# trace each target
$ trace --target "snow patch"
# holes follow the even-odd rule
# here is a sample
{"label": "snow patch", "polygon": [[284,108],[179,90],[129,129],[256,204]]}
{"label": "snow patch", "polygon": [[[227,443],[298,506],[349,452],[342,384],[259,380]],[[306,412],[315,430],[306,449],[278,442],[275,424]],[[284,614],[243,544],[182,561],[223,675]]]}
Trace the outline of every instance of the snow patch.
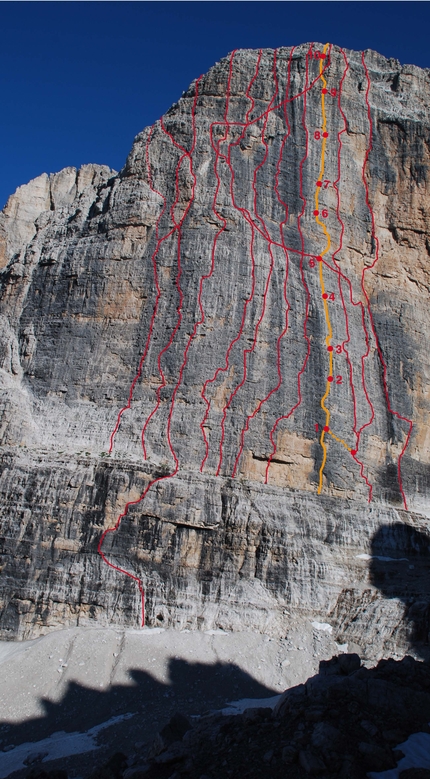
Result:
{"label": "snow patch", "polygon": [[333,629],[331,625],[327,623],[313,622],[311,624],[314,629],[326,632],[330,634],[332,634]]}
{"label": "snow patch", "polygon": [[4,779],[14,772],[27,767],[24,761],[37,755],[44,755],[38,763],[62,758],[95,750],[101,747],[94,741],[99,732],[121,721],[126,720],[134,716],[131,712],[111,718],[105,722],[98,725],[83,733],[77,732],[67,733],[63,731],[55,732],[49,737],[40,741],[25,743],[1,753],[0,779]]}
{"label": "snow patch", "polygon": [[430,735],[426,733],[417,733],[411,735],[405,742],[396,747],[404,753],[405,757],[400,760],[396,768],[381,772],[371,772],[366,775],[371,779],[398,779],[400,772],[410,768],[425,768],[430,769]]}
{"label": "snow patch", "polygon": [[348,651],[348,645],[347,643],[343,644],[337,644],[335,641],[336,649],[342,653],[347,653]]}
{"label": "snow patch", "polygon": [[269,698],[257,699],[243,699],[236,701],[228,702],[226,707],[220,710],[223,715],[235,715],[243,713],[247,708],[269,708],[273,709],[281,697],[281,694]]}

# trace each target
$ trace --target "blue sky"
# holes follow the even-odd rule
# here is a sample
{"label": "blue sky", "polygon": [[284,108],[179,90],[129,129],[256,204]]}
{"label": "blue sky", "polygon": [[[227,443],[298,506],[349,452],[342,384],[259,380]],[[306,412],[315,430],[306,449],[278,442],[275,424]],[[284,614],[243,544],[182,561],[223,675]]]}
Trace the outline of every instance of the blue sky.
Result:
{"label": "blue sky", "polygon": [[329,2],[314,2],[1,2],[0,82],[1,86],[0,156],[0,209],[17,186],[44,172],[54,172],[68,165],[78,166],[90,162],[107,164],[118,170],[123,166],[135,135],[165,112],[195,78],[234,48],[287,46],[313,40],[333,43],[358,50],[372,48],[406,63],[430,67],[428,36],[430,25],[430,2]]}

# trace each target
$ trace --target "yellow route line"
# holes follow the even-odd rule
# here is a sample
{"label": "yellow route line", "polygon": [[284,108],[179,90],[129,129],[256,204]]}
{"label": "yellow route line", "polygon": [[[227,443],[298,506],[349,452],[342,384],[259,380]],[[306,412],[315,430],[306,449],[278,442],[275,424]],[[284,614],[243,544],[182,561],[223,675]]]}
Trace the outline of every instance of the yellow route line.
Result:
{"label": "yellow route line", "polygon": [[[332,382],[327,380],[325,393],[321,399],[320,404],[325,414],[325,427],[329,428],[327,432],[333,439],[340,443],[350,452],[353,450],[348,446],[344,440],[335,435],[329,427],[330,419],[330,412],[325,403],[329,395]],[[327,123],[325,107],[325,95],[322,91],[321,96],[322,122],[322,137],[321,160],[319,176],[319,181],[323,181],[325,166],[325,156],[327,137],[323,136],[326,131]],[[323,473],[327,457],[327,448],[325,442],[325,436],[326,432],[323,428],[321,435],[320,441],[323,451],[323,458],[319,473],[319,479],[318,494],[321,494],[323,483]],[[326,346],[329,347],[333,335],[329,312],[329,308],[327,299],[323,298],[323,303],[327,329],[327,335],[325,339]],[[327,241],[325,249],[321,252],[320,256],[322,257],[329,252],[331,244],[331,238],[324,222],[320,221],[318,214],[316,217],[316,223],[322,228]],[[325,293],[324,279],[323,272],[323,263],[319,262],[319,276],[322,297]],[[320,75],[322,83],[322,89],[326,89],[327,83],[323,73],[323,60],[320,58]],[[329,376],[333,378],[333,351],[328,351],[329,357]],[[319,211],[319,196],[321,187],[316,186],[315,199],[315,210]],[[324,54],[326,54],[329,44],[326,44],[323,49]]]}
{"label": "yellow route line", "polygon": [[[323,181],[325,166],[325,155],[327,138],[323,135],[326,133],[327,121],[325,107],[325,94],[321,91],[322,127],[322,137],[321,160],[319,177],[319,181]],[[319,474],[318,494],[321,494],[323,483],[323,473],[327,457],[327,448],[324,440],[325,436],[325,431],[323,427],[320,440],[323,451],[323,456]],[[329,396],[331,383],[327,379],[325,393],[321,399],[320,404],[325,414],[325,427],[329,427],[330,417],[330,410],[325,406],[325,402]],[[327,299],[323,299],[324,310],[328,334],[325,340],[326,346],[329,347],[332,337],[332,330]],[[324,222],[320,221],[318,214],[315,222],[322,228],[327,241],[326,246],[319,256],[323,257],[330,249],[331,241],[329,233]],[[321,261],[319,264],[319,275],[321,290],[321,294],[324,295],[325,291],[323,272],[323,265]],[[327,83],[323,73],[323,58],[319,62],[322,89],[326,89]],[[329,351],[329,376],[333,377],[333,351]],[[319,195],[321,187],[316,186],[315,197],[315,210],[319,210]],[[324,44],[323,53],[326,54],[329,44]]]}
{"label": "yellow route line", "polygon": [[350,452],[352,451],[351,447],[348,446],[345,441],[337,436],[330,430],[329,433],[330,436],[338,442],[340,443]]}

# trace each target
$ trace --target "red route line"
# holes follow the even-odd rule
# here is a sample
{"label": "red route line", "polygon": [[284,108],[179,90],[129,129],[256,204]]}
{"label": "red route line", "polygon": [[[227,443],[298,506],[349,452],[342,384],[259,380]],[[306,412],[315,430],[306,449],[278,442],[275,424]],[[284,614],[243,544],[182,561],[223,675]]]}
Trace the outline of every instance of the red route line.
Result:
{"label": "red route line", "polygon": [[[361,311],[362,323],[367,349],[365,354],[361,356],[362,368],[362,384],[366,399],[371,410],[371,419],[363,425],[357,432],[353,429],[357,439],[357,448],[358,448],[360,437],[363,430],[371,424],[375,416],[374,409],[368,394],[365,382],[364,371],[364,361],[368,356],[370,352],[370,345],[369,336],[365,322],[365,313],[366,309],[361,301],[354,301],[352,291],[352,284],[350,280],[341,270],[334,258],[334,254],[338,253],[341,247],[339,247],[333,255],[333,260],[336,266],[334,269],[327,261],[323,260],[324,265],[331,271],[337,274],[339,280],[342,279],[347,283],[349,290],[349,295],[350,301],[353,306],[359,306]],[[347,343],[349,340],[349,330],[348,332],[348,338],[342,343]]]}
{"label": "red route line", "polygon": [[[176,282],[180,300],[178,307],[178,323],[169,341],[168,348],[171,344],[182,320],[182,310],[183,294],[180,285],[180,275],[181,271],[180,260],[180,247],[181,227],[194,199],[196,180],[192,167],[192,161],[191,156],[194,150],[196,141],[195,112],[200,78],[196,81],[196,92],[192,110],[193,142],[190,152],[184,152],[177,165],[176,172],[176,197],[171,209],[171,213],[174,224],[174,228],[170,231],[169,236],[176,228],[178,232],[178,272]],[[167,425],[167,436],[169,447],[175,463],[175,468],[172,473],[163,475],[151,480],[139,498],[133,501],[127,502],[114,527],[106,529],[100,538],[98,545],[98,551],[105,563],[110,567],[137,582],[141,597],[142,617],[141,626],[145,625],[145,594],[142,581],[139,577],[112,563],[108,560],[102,550],[103,543],[108,533],[115,532],[120,526],[122,520],[127,514],[130,507],[139,504],[145,497],[151,487],[156,483],[175,476],[179,467],[179,462],[171,442],[170,430],[175,398],[182,379],[183,372],[187,361],[188,351],[197,329],[199,322],[197,322],[185,348],[183,361],[180,369],[178,381],[173,391]],[[178,175],[180,166],[185,156],[189,158],[191,172],[194,180],[191,199],[178,225],[174,215],[174,210],[179,200],[179,194]],[[160,361],[161,354],[166,351],[166,347],[159,353],[158,360],[159,371],[166,386],[165,378],[161,368]],[[164,127],[161,121],[162,130],[170,137],[175,146],[182,149]],[[157,401],[159,407],[160,398],[158,392]]]}
{"label": "red route line", "polygon": [[365,72],[367,83],[367,87],[365,97],[369,123],[369,144],[367,148],[362,170],[362,176],[366,194],[366,203],[371,217],[372,227],[372,237],[375,243],[375,259],[371,265],[363,269],[361,282],[362,290],[368,304],[368,310],[372,331],[374,336],[379,357],[383,370],[383,385],[388,411],[398,419],[406,422],[409,428],[404,445],[398,459],[398,468],[397,466],[399,488],[402,496],[405,509],[407,510],[407,503],[405,494],[403,488],[401,472],[401,461],[410,440],[413,424],[411,420],[403,416],[392,408],[389,397],[387,377],[387,367],[376,331],[370,307],[370,303],[364,283],[366,271],[373,269],[379,258],[379,240],[376,233],[374,212],[370,203],[368,186],[366,178],[366,167],[373,144],[372,143],[373,125],[369,100],[369,93],[371,84],[369,74],[365,60],[364,52],[362,52],[362,62]]}
{"label": "red route line", "polygon": [[[145,434],[148,426],[151,420],[157,412],[161,404],[161,392],[167,384],[165,376],[161,366],[161,358],[169,349],[182,323],[182,316],[183,294],[180,283],[181,271],[181,241],[182,235],[181,231],[182,225],[187,215],[193,201],[196,183],[196,177],[192,168],[192,161],[191,156],[194,151],[196,140],[195,115],[195,110],[198,97],[198,90],[199,82],[202,77],[198,78],[196,84],[196,91],[192,110],[193,140],[190,152],[186,151],[181,145],[176,142],[171,134],[164,126],[163,117],[160,121],[161,129],[170,139],[173,144],[183,152],[177,163],[175,181],[176,195],[175,200],[172,204],[170,211],[174,225],[174,229],[177,229],[178,236],[177,245],[177,262],[178,270],[176,280],[176,285],[179,297],[179,302],[177,308],[178,318],[174,329],[171,334],[169,341],[159,353],[157,360],[159,375],[162,380],[156,391],[156,403],[152,411],[148,416],[143,427],[141,437],[144,456],[146,460],[146,453]],[[179,222],[176,222],[175,214],[175,210],[178,204],[180,196],[179,181],[179,172],[184,158],[188,158],[191,172],[193,179],[192,196]]]}
{"label": "red route line", "polygon": [[[305,316],[303,328],[304,337],[307,343],[307,351],[301,368],[298,373],[297,380],[298,398],[297,402],[290,410],[287,414],[279,416],[276,420],[269,434],[272,445],[272,451],[268,459],[265,474],[265,483],[268,484],[268,476],[270,465],[276,453],[277,445],[273,437],[280,422],[285,419],[289,418],[300,405],[302,401],[301,388],[301,378],[306,368],[311,349],[309,336],[307,334],[307,323],[309,311],[310,297],[310,293],[306,281],[303,268],[304,248],[304,238],[301,227],[301,221],[306,209],[307,201],[303,194],[303,166],[308,157],[309,151],[309,134],[306,123],[307,95],[307,88],[304,93],[302,120],[302,125],[305,131],[305,153],[299,165],[300,191],[300,197],[303,203],[301,211],[297,218],[297,225],[302,247],[300,263],[300,272],[304,288],[306,293]],[[312,43],[306,55],[306,70],[305,83],[307,86],[309,74],[309,55],[312,55],[313,44]],[[329,65],[331,48],[330,46],[328,61]]]}
{"label": "red route line", "polygon": [[[239,331],[235,337],[231,340],[226,353],[224,367],[219,367],[216,371],[212,378],[205,383],[205,387],[214,381],[221,372],[226,372],[229,367],[229,358],[234,345],[239,341],[243,332],[248,306],[253,299],[255,288],[255,270],[254,243],[255,229],[258,229],[254,223],[247,209],[236,206],[234,196],[234,171],[231,162],[231,146],[238,144],[243,136],[248,125],[240,123],[243,128],[242,133],[236,141],[229,144],[227,155],[225,158],[230,171],[230,191],[233,207],[241,213],[251,227],[250,251],[251,261],[251,278],[252,276],[251,290],[249,296],[245,299]],[[258,75],[262,51],[260,50],[257,60],[255,74],[248,86],[246,96],[253,102],[246,115],[247,117],[255,104],[254,99],[248,94],[251,87]],[[224,437],[224,432],[225,416],[226,412],[224,406],[223,413],[223,419],[221,425],[222,431],[220,445],[220,457],[216,475],[219,475],[222,459],[222,448]],[[229,63],[232,70],[234,52]],[[210,402],[206,413],[209,414]],[[226,113],[226,122],[227,120],[227,111]],[[227,127],[230,128],[230,122]]]}
{"label": "red route line", "polygon": [[[247,416],[246,422],[241,432],[241,440],[240,447],[235,462],[232,477],[235,477],[238,464],[243,451],[245,433],[248,431],[250,422],[260,410],[263,404],[268,401],[272,394],[276,393],[279,389],[283,380],[281,368],[281,356],[280,351],[281,343],[288,329],[290,304],[287,295],[287,291],[289,268],[289,259],[287,250],[284,248],[285,258],[285,275],[283,289],[283,293],[286,307],[285,310],[285,324],[283,329],[278,337],[276,346],[277,362],[278,383],[258,404],[252,413]],[[284,115],[288,131],[284,136],[282,141],[276,169],[274,190],[280,204],[284,207],[285,217],[279,225],[279,229],[282,243],[285,247],[283,228],[288,219],[288,204],[281,199],[279,191],[279,182],[280,168],[285,144],[290,134],[291,130],[286,111],[286,107],[284,104]],[[288,65],[288,72],[286,94],[288,95],[290,86],[291,70],[291,63],[292,57],[295,47],[293,46],[290,53]],[[275,96],[278,94],[279,86],[276,69],[276,51],[275,49],[273,67],[273,71],[276,88]],[[269,243],[269,250],[272,258],[271,248]],[[266,226],[263,222],[266,233],[268,233]]]}
{"label": "red route line", "polygon": [[[237,140],[229,144],[227,156],[220,154],[227,163],[231,174],[230,185],[230,193],[233,206],[246,220],[251,228],[250,250],[252,266],[251,272],[252,278],[252,286],[250,294],[245,301],[240,327],[238,333],[230,343],[226,353],[225,365],[218,368],[213,376],[205,382],[201,393],[206,405],[206,412],[201,424],[206,450],[200,469],[202,471],[209,452],[208,442],[204,430],[204,426],[209,414],[211,404],[206,397],[206,389],[209,384],[215,381],[219,374],[228,370],[231,351],[234,345],[240,338],[243,332],[247,312],[247,308],[253,297],[255,289],[255,262],[253,249],[254,243],[255,229],[259,230],[265,239],[272,243],[263,221],[265,233],[258,229],[247,209],[236,205],[234,195],[234,182],[235,176],[231,161],[231,148],[239,144],[247,128],[252,122],[245,123],[235,123],[244,128]],[[249,92],[258,74],[261,55],[260,50],[257,61],[255,73],[248,86],[246,96],[253,102],[245,117],[252,111],[255,103]],[[222,459],[222,446],[224,438],[226,409],[228,405],[223,408],[222,433],[220,447],[220,459],[216,475],[219,475]],[[266,159],[267,153],[263,160],[254,172],[254,210],[256,201],[255,178],[257,172]],[[267,289],[273,267],[273,256],[272,258],[271,269],[268,279],[264,296],[265,301],[267,294]],[[230,60],[230,78],[232,72],[234,51]],[[230,127],[227,117],[228,108],[226,105],[225,123]],[[246,380],[246,360],[244,352],[244,367]],[[264,124],[263,133],[267,123],[268,111]],[[261,316],[257,326],[257,333],[262,318]],[[242,381],[233,394],[235,394],[244,381]],[[254,339],[253,349],[257,340]],[[228,95],[230,92],[230,87],[228,87]],[[232,396],[230,396],[229,403],[231,402]]]}
{"label": "red route line", "polygon": [[[260,316],[255,326],[252,347],[243,350],[243,377],[231,394],[223,409],[223,414],[221,424],[221,433],[219,461],[216,475],[218,476],[221,469],[223,456],[223,446],[225,438],[225,423],[228,409],[237,393],[247,380],[247,356],[254,352],[257,341],[259,328],[265,313],[267,296],[274,265],[274,260],[271,245],[271,240],[263,219],[257,213],[257,194],[256,181],[258,172],[266,162],[268,155],[268,145],[264,139],[269,113],[266,113],[261,132],[261,139],[266,150],[262,160],[254,170],[252,186],[254,194],[253,202],[255,216],[261,223],[268,245],[270,257],[270,266],[263,293],[263,302]],[[252,289],[250,297],[246,300],[243,313],[241,329],[236,337],[235,342],[242,335],[248,304],[252,302],[255,290],[254,230],[251,234],[250,251],[252,262],[251,270],[252,278]],[[231,163],[231,144],[229,148],[228,163],[232,175],[231,182],[231,191],[233,206],[236,207],[233,195],[233,188],[234,172]],[[278,85],[276,81],[276,90],[269,105],[276,99],[278,92]],[[276,68],[276,49],[274,55],[274,68]],[[247,221],[251,224],[251,218],[248,211]],[[247,210],[237,207],[242,214]],[[235,464],[233,476],[236,468]]]}
{"label": "red route line", "polygon": [[[324,263],[327,267],[338,275],[338,283],[340,296],[345,318],[346,338],[342,343],[342,349],[346,357],[353,404],[353,415],[354,419],[353,430],[356,439],[355,454],[350,451],[352,457],[360,465],[360,474],[369,489],[369,503],[372,496],[372,486],[364,472],[364,464],[357,456],[361,434],[357,432],[357,411],[356,396],[353,378],[353,367],[346,344],[350,342],[349,321],[342,286],[342,278],[348,283],[350,301],[353,306],[360,305],[362,313],[362,320],[366,343],[368,349],[368,336],[363,313],[363,306],[361,302],[355,303],[352,294],[352,285],[348,277],[343,274],[337,262],[336,257],[343,247],[343,238],[345,226],[340,214],[340,193],[338,185],[341,177],[341,159],[342,143],[341,136],[347,129],[346,117],[342,107],[341,102],[343,84],[350,66],[344,51],[340,48],[345,64],[344,71],[339,83],[338,98],[338,107],[343,120],[344,126],[338,133],[338,178],[332,183],[337,195],[336,215],[341,227],[339,246],[331,256],[336,267],[332,269],[329,263]],[[362,369],[362,384],[365,395],[374,416],[373,407],[367,392],[363,368]]]}
{"label": "red route line", "polygon": [[246,97],[251,101],[251,105],[248,110],[245,117],[245,127],[248,127],[251,122],[249,119],[249,114],[253,111],[255,106],[255,101],[251,94],[250,96],[250,91],[255,81],[258,76],[260,63],[262,54],[262,49],[260,49],[258,54],[255,72],[248,86],[246,93]]}
{"label": "red route line", "polygon": [[[214,165],[216,174],[217,160],[220,155],[227,162],[231,174],[230,191],[233,207],[241,213],[251,227],[251,236],[250,247],[252,266],[252,287],[250,295],[245,301],[240,328],[235,338],[231,341],[226,353],[225,366],[220,366],[212,377],[204,382],[201,395],[206,405],[206,411],[200,427],[205,441],[205,454],[200,467],[201,473],[209,453],[209,447],[204,428],[210,409],[211,404],[206,397],[207,386],[215,381],[219,374],[228,370],[230,353],[235,343],[240,339],[243,329],[247,311],[247,307],[253,296],[255,287],[255,279],[254,272],[255,262],[253,252],[254,238],[256,228],[267,241],[267,235],[254,223],[248,210],[237,205],[234,196],[234,172],[231,162],[231,147],[238,145],[243,137],[248,125],[255,123],[249,120],[249,115],[255,105],[255,101],[250,94],[250,90],[258,74],[262,53],[260,49],[257,60],[255,73],[247,88],[246,95],[252,103],[246,114],[246,123],[228,123],[228,97],[230,93],[230,86],[235,50],[231,55],[224,124],[228,125],[227,134],[222,140],[226,139],[230,125],[235,124],[243,128],[240,136],[233,142],[229,144],[227,156],[219,154],[219,142],[217,150],[213,147],[217,155]],[[214,122],[211,126],[211,130],[214,125],[222,123]],[[215,215],[219,216],[214,207],[213,208]],[[270,111],[265,112],[268,116]],[[220,473],[218,468],[217,475]]]}
{"label": "red route line", "polygon": [[[216,233],[212,247],[212,258],[211,275],[214,269],[216,245],[219,237],[225,229],[227,222],[216,210],[217,200],[221,182],[218,172],[218,161],[220,156],[225,159],[219,149],[220,143],[227,138],[229,129],[228,114],[233,63],[233,59],[236,51],[235,49],[230,56],[229,71],[227,82],[226,101],[224,114],[225,136],[214,145],[213,138],[213,126],[221,123],[213,122],[210,126],[210,139],[212,147],[215,152],[214,171],[217,183],[212,204],[212,210],[216,218],[222,222],[222,226]],[[206,410],[200,426],[205,446],[205,453],[200,468],[201,473],[209,454],[209,446],[204,427],[210,411],[210,402],[206,396],[206,391],[208,384],[213,382],[222,368],[218,369],[213,378],[205,381],[201,391],[201,396],[206,405]],[[261,55],[261,50],[257,63],[258,68]]]}

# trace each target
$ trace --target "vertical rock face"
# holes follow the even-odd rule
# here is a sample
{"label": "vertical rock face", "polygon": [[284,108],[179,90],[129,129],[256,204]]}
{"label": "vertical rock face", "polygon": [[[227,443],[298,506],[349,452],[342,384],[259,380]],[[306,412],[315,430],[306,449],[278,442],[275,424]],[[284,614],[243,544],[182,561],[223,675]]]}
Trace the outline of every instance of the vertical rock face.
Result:
{"label": "vertical rock face", "polygon": [[3,540],[1,625],[4,635],[28,636],[57,625],[92,621],[136,624],[142,604],[138,585],[145,594],[147,623],[197,627],[248,627],[282,632],[289,613],[331,618],[340,637],[357,642],[357,624],[374,654],[401,645],[402,591],[384,602],[360,554],[368,554],[381,527],[394,528],[386,535],[394,558],[413,555],[414,543],[394,530],[400,521],[425,537],[429,503],[428,373],[430,214],[428,199],[430,73],[368,51],[363,54],[328,45],[308,44],[290,48],[236,51],[197,79],[160,121],[137,136],[123,171],[92,165],[38,178],[16,191],[0,217],[1,310],[0,333]]}

